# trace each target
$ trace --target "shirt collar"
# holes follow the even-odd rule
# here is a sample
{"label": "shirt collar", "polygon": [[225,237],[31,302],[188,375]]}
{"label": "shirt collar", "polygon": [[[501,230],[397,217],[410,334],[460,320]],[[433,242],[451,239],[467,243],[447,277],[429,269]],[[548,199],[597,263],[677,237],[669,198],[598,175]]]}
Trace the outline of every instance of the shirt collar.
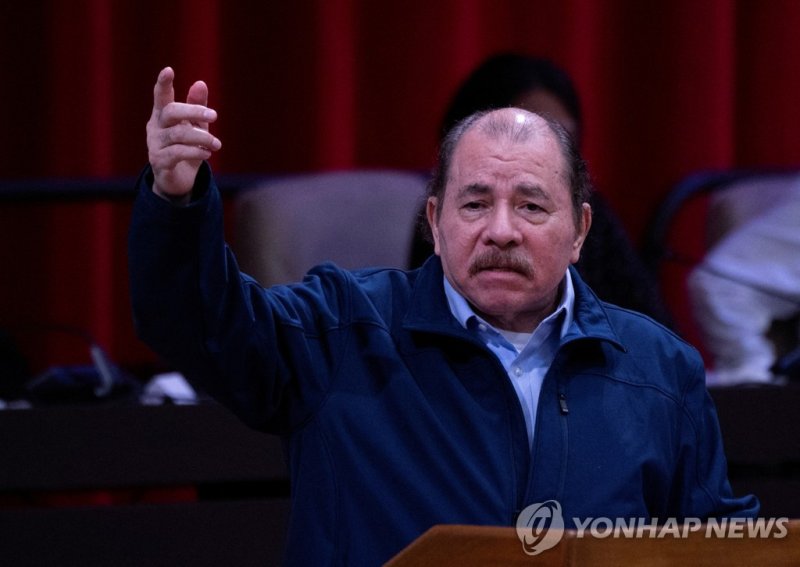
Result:
{"label": "shirt collar", "polygon": [[[542,324],[552,322],[563,312],[564,316],[558,337],[563,337],[572,322],[575,298],[574,288],[570,271],[567,269],[562,284],[562,292],[559,302],[554,311],[543,320]],[[496,330],[492,325],[476,314],[464,297],[455,290],[446,277],[443,277],[445,294],[447,299],[450,311],[462,326],[466,329],[470,320],[474,319]]]}

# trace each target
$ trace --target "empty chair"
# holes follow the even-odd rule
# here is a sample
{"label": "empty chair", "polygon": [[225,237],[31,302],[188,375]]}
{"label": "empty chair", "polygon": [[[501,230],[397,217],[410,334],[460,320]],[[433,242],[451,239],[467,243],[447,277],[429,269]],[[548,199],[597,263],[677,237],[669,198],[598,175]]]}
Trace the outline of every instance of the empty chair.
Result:
{"label": "empty chair", "polygon": [[266,286],[299,281],[310,268],[325,261],[331,261],[344,268],[351,269],[380,266],[405,268],[408,261],[415,215],[425,196],[426,178],[417,172],[384,170],[356,170],[296,175],[270,180],[239,193],[235,198],[233,247],[242,270]]}

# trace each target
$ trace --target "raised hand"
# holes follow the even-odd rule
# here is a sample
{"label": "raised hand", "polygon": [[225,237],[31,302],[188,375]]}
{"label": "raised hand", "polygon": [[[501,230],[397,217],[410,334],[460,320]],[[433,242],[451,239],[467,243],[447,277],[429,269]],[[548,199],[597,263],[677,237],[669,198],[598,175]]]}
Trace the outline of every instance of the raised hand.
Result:
{"label": "raised hand", "polygon": [[209,133],[209,124],[217,119],[217,112],[207,107],[208,97],[208,86],[202,81],[197,81],[189,88],[186,103],[175,102],[174,81],[174,70],[167,66],[159,74],[154,90],[154,107],[146,128],[149,161],[154,173],[154,192],[171,200],[188,200],[197,172],[202,162],[221,148],[221,141]]}

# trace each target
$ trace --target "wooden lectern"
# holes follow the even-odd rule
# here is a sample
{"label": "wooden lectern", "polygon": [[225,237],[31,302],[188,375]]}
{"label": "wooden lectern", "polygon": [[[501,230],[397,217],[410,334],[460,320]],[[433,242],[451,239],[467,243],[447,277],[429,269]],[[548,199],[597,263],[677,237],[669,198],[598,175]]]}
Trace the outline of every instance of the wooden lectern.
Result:
{"label": "wooden lectern", "polygon": [[385,567],[441,567],[445,566],[474,567],[500,566],[505,567],[617,567],[621,566],[664,567],[670,566],[691,567],[700,566],[717,567],[722,564],[728,567],[800,567],[800,520],[792,520],[786,525],[788,532],[783,538],[728,538],[706,537],[704,528],[691,532],[685,538],[672,536],[635,538],[627,537],[593,537],[587,534],[579,538],[576,531],[566,529],[557,545],[534,556],[525,554],[515,528],[450,525],[433,526],[387,563]]}

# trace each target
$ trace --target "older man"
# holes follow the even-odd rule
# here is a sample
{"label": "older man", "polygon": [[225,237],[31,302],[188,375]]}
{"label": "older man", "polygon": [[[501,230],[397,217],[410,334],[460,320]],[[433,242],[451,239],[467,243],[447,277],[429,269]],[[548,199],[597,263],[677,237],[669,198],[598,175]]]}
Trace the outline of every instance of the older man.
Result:
{"label": "older man", "polygon": [[420,270],[374,269],[349,272],[328,264],[313,269],[301,283],[264,289],[239,270],[223,239],[220,198],[205,159],[222,144],[207,131],[216,114],[206,107],[207,89],[201,81],[191,86],[186,104],[174,102],[172,69],[160,73],[147,135],[151,167],[143,174],[129,238],[133,302],[140,336],[170,362],[255,427],[284,437],[294,500],[286,557],[289,564],[380,564],[435,523],[513,525],[520,511],[531,504],[558,500],[568,528],[585,518],[705,519],[714,516],[755,516],[757,499],[732,497],[716,417],[704,387],[702,362],[693,348],[644,316],[599,302],[572,268],[591,223],[586,176],[582,162],[559,126],[529,112],[510,108],[474,116],[455,129],[444,143],[439,171],[432,182],[428,210],[437,252]]}

